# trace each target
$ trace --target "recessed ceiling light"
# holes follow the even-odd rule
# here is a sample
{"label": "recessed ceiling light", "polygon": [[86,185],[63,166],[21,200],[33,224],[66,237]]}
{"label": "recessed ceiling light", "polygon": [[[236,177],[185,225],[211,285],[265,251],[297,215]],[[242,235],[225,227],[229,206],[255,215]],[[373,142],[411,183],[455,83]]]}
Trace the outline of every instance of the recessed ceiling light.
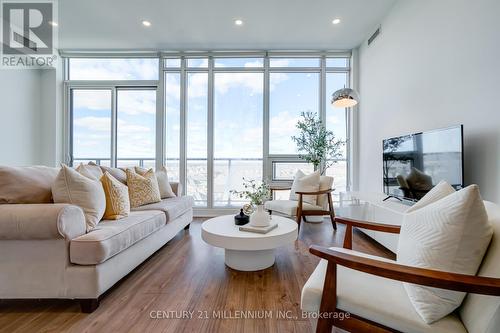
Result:
{"label": "recessed ceiling light", "polygon": [[151,22],[146,20],[143,20],[142,23],[144,26],[149,27],[151,26]]}
{"label": "recessed ceiling light", "polygon": [[58,25],[58,23],[54,21],[49,21],[48,23],[52,26],[57,27]]}
{"label": "recessed ceiling light", "polygon": [[335,25],[340,23],[342,21],[338,18],[336,18],[332,20],[332,24],[334,24]]}
{"label": "recessed ceiling light", "polygon": [[234,22],[235,25],[239,26],[243,25],[243,20],[239,19],[235,19]]}

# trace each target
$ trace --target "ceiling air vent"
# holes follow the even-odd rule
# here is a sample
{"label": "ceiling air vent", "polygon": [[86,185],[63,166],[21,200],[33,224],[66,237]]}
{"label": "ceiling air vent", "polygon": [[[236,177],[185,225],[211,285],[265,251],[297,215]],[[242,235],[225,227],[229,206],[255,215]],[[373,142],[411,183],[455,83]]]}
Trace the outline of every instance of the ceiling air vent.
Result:
{"label": "ceiling air vent", "polygon": [[368,45],[371,45],[376,38],[377,38],[380,33],[381,27],[379,26],[373,34],[372,34],[368,40]]}

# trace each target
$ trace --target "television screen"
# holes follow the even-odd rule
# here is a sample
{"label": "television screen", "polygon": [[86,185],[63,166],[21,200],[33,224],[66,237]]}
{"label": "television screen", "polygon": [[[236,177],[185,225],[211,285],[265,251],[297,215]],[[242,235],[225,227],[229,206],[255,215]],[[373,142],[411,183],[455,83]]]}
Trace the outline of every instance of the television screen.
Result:
{"label": "television screen", "polygon": [[421,198],[443,179],[456,189],[462,188],[464,184],[463,177],[463,125],[459,126],[396,137],[383,140],[383,179],[384,191],[387,195],[417,201]]}

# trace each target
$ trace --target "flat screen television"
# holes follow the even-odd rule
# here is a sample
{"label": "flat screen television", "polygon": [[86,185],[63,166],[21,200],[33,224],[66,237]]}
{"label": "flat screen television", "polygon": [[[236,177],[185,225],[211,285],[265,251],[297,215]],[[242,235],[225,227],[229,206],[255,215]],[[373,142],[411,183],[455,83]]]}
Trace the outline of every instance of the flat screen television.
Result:
{"label": "flat screen television", "polygon": [[421,198],[443,179],[456,189],[464,187],[463,154],[463,125],[451,127],[406,135],[383,140],[383,181],[384,191],[388,197],[394,197],[413,201],[417,201]]}

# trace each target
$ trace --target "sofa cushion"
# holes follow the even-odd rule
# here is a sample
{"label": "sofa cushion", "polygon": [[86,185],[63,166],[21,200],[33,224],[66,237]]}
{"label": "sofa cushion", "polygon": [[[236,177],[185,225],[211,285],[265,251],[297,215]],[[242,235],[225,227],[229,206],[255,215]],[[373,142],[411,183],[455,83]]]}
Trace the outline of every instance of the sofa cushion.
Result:
{"label": "sofa cushion", "polygon": [[0,166],[0,204],[27,204],[48,203],[52,203],[52,197],[51,186],[57,176],[60,169],[42,166],[22,167],[16,167]]}
{"label": "sofa cushion", "polygon": [[[298,201],[288,200],[273,200],[265,203],[264,207],[268,210],[274,211],[291,216],[296,216],[297,209],[298,205]],[[323,210],[323,207],[318,206],[303,202],[303,210]]]}
{"label": "sofa cushion", "polygon": [[[101,165],[100,167],[103,173],[107,171],[108,172],[115,178],[119,181],[126,185],[127,183],[127,179],[125,171],[122,170],[118,168],[113,168]],[[89,165],[95,165],[90,163],[89,161]]]}
{"label": "sofa cushion", "polygon": [[165,213],[167,222],[171,221],[193,208],[194,203],[194,199],[189,196],[181,196],[183,197],[178,197],[163,199],[159,202],[141,206],[140,207],[132,208],[132,211],[159,210]]}
{"label": "sofa cushion", "polygon": [[[339,265],[337,269],[337,296],[338,308],[352,314],[357,315],[402,332],[425,333],[429,332],[454,333],[467,332],[457,315],[451,314],[432,324],[426,324],[415,311],[409,299],[401,282],[383,278],[343,267]],[[302,289],[301,307],[303,311],[314,312],[319,311],[327,265],[327,260],[322,259]],[[332,249],[373,259],[391,262],[395,261],[340,248],[332,248]]]}
{"label": "sofa cushion", "polygon": [[103,171],[102,170],[99,166],[90,164],[85,165],[81,162],[80,165],[76,167],[76,171],[77,171],[88,178],[96,180],[100,180],[103,175]]}
{"label": "sofa cushion", "polygon": [[130,211],[130,205],[128,187],[122,183],[112,176],[109,172],[105,172],[105,173],[100,179],[105,193],[106,201],[106,207],[103,219],[114,220],[123,218],[129,215]]}
{"label": "sofa cushion", "polygon": [[52,193],[55,203],[69,203],[81,207],[84,212],[87,225],[87,231],[92,230],[102,218],[104,214],[106,206],[106,201],[104,191],[101,182],[97,180],[88,178],[75,170],[64,165],[62,167],[52,186]]}
{"label": "sofa cushion", "polygon": [[119,220],[105,220],[98,224],[96,228],[88,233],[72,240],[70,244],[70,259],[72,263],[83,265],[93,265],[101,263],[130,247],[137,242],[145,238],[165,225],[166,219],[164,214],[159,211],[144,211],[140,212],[133,212],[126,218]]}
{"label": "sofa cushion", "polygon": [[176,196],[172,188],[168,178],[168,174],[167,170],[164,166],[162,167],[156,171],[156,176],[158,183],[160,191],[161,197],[162,199],[167,198],[175,197]]}
{"label": "sofa cushion", "polygon": [[[175,197],[176,195],[174,192],[168,179],[168,175],[166,167],[162,166],[162,167],[156,170],[155,174],[158,184],[161,199],[169,198],[171,197]],[[140,175],[144,176],[149,170],[141,167],[135,166],[134,171]]]}
{"label": "sofa cushion", "polygon": [[153,203],[160,202],[161,198],[157,180],[153,170],[151,169],[144,174],[145,175],[140,175],[129,169],[126,170],[127,178],[127,182],[129,193],[130,203],[131,207],[137,207],[148,204]]}

